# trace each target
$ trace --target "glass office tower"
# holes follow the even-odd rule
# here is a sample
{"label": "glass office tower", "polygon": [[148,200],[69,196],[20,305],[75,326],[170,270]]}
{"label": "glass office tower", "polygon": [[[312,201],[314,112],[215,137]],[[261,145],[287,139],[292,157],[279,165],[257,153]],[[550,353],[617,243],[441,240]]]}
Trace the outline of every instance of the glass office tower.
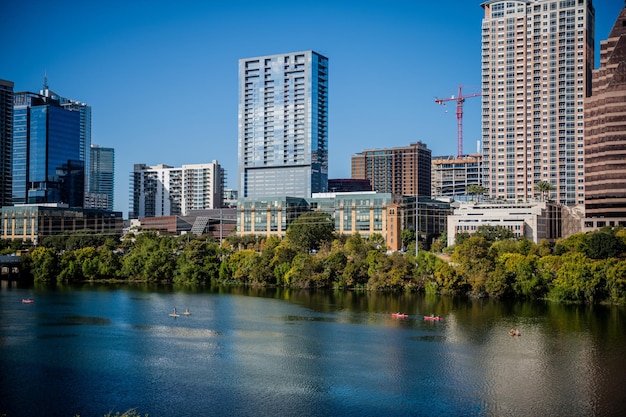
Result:
{"label": "glass office tower", "polygon": [[306,51],[244,59],[239,60],[238,180],[239,197],[251,197],[286,196],[308,198],[314,193],[327,191],[328,169],[328,59],[313,51]]}
{"label": "glass office tower", "polygon": [[84,162],[80,160],[80,113],[63,108],[57,101],[37,94],[25,92],[15,94],[14,103],[13,135],[12,182],[13,204],[23,204],[62,203],[74,207],[83,207],[85,170]]}
{"label": "glass office tower", "polygon": [[105,147],[101,147],[97,145],[91,145],[90,154],[89,184],[87,197],[85,203],[85,208],[98,208],[113,211],[114,205],[114,176],[115,154],[113,148]]}

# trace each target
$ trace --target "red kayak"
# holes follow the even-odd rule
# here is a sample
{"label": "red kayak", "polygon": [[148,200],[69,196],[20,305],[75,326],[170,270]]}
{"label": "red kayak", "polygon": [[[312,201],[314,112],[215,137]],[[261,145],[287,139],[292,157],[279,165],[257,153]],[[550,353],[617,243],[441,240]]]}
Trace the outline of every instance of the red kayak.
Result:
{"label": "red kayak", "polygon": [[444,319],[438,316],[424,316],[424,320],[438,321],[442,321]]}
{"label": "red kayak", "polygon": [[392,313],[392,317],[397,318],[408,318],[408,314],[398,313]]}
{"label": "red kayak", "polygon": [[33,299],[22,299],[22,303],[27,304],[33,303],[36,301]]}

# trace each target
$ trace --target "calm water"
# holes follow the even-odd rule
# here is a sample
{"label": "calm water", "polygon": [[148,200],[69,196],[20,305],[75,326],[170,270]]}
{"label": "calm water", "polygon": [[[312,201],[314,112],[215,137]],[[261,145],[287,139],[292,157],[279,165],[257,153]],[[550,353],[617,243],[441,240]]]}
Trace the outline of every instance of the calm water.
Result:
{"label": "calm water", "polygon": [[[626,415],[626,308],[567,306],[545,303],[513,303],[461,300],[427,296],[229,289],[197,291],[132,287],[95,286],[54,289],[34,288],[20,289],[4,284],[0,291],[0,416],[40,416],[89,417],[134,408],[153,417],[170,416],[594,416]],[[443,322],[425,322],[421,315],[434,313],[446,317]],[[175,305],[180,313],[189,307],[191,316],[168,317]],[[408,319],[393,319],[390,313],[400,311],[410,314]],[[522,337],[509,337],[510,327],[519,327]],[[34,297],[34,304],[21,304],[24,297]]]}

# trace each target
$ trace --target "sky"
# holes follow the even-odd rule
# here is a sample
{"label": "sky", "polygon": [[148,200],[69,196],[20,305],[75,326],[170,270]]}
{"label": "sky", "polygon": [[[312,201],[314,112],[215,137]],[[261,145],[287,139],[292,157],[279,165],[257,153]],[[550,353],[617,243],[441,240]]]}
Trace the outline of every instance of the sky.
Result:
{"label": "sky", "polygon": [[[135,164],[182,166],[217,160],[226,171],[228,188],[237,188],[238,59],[314,49],[329,58],[329,178],[350,178],[350,156],[367,149],[406,146],[419,140],[429,146],[433,156],[457,154],[457,125],[453,100],[445,106],[435,104],[435,98],[451,98],[462,85],[464,94],[480,93],[482,0],[423,1],[379,0],[256,1],[238,0],[125,0],[92,1],[76,0],[0,0],[2,20],[0,34],[4,41],[0,55],[0,78],[15,82],[14,91],[40,91],[46,74],[50,89],[60,95],[92,105],[92,144],[115,149],[115,209],[128,217],[130,175]],[[463,119],[464,153],[475,153],[480,135],[480,97],[465,100]],[[596,13],[596,44],[606,39],[625,1],[621,0],[593,0]],[[596,62],[600,54],[596,45]]]}

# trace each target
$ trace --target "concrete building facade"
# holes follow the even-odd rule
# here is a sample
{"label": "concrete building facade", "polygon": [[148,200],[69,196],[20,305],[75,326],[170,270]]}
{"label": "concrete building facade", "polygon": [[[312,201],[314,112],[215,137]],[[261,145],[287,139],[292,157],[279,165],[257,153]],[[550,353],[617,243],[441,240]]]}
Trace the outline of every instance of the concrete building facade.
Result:
{"label": "concrete building facade", "polygon": [[215,160],[207,164],[190,164],[177,168],[162,164],[151,166],[143,164],[135,164],[134,170],[131,174],[132,195],[129,217],[133,219],[148,217],[175,216],[184,216],[192,210],[201,210],[221,208],[223,204],[223,194],[225,173],[217,161]]}
{"label": "concrete building facade", "polygon": [[432,160],[432,174],[431,187],[432,197],[440,197],[444,196],[462,200],[466,200],[468,196],[467,190],[469,186],[473,185],[482,186],[482,154],[474,154],[461,157],[437,157]]}
{"label": "concrete building facade", "polygon": [[528,201],[536,195],[534,184],[545,180],[555,187],[549,198],[563,205],[583,205],[585,193],[584,101],[590,93],[592,68],[594,63],[594,9],[590,0],[490,0],[483,3],[484,15],[482,26],[482,107],[483,185],[489,190],[491,198],[512,201]]}
{"label": "concrete building facade", "polygon": [[543,202],[528,203],[524,202],[477,203],[471,202],[462,202],[447,219],[448,245],[454,245],[457,233],[466,233],[473,234],[482,226],[501,226],[511,231],[517,237],[524,237],[536,243],[544,239],[553,241],[561,237],[562,207],[555,204]]}

